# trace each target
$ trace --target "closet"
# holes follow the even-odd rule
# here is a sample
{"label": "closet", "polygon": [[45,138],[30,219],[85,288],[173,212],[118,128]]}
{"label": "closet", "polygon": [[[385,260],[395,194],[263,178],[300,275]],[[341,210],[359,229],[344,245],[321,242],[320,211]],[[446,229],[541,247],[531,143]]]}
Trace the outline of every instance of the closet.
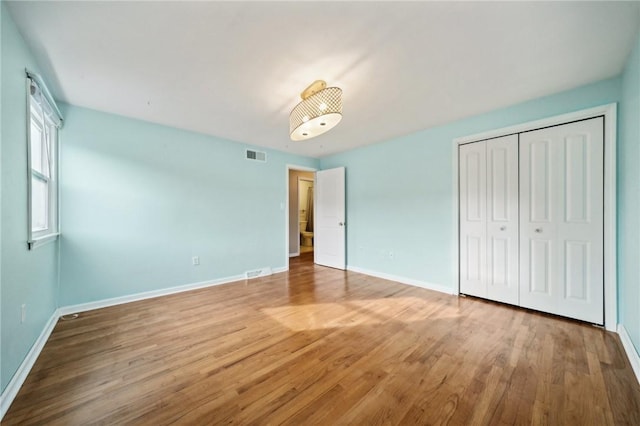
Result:
{"label": "closet", "polygon": [[604,216],[604,118],[600,116],[579,121],[459,145],[459,261],[460,293],[511,304],[599,324],[604,324]]}

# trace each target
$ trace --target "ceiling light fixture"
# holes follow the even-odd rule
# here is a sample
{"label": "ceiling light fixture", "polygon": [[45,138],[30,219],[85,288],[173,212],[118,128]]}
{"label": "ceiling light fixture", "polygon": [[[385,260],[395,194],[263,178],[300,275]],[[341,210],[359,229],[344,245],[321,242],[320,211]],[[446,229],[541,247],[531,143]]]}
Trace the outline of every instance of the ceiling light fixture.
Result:
{"label": "ceiling light fixture", "polygon": [[301,94],[302,101],[294,107],[290,115],[290,136],[292,140],[299,141],[309,139],[321,135],[337,125],[342,120],[342,90],[337,87],[326,87],[326,82],[322,80],[317,80],[307,87]]}

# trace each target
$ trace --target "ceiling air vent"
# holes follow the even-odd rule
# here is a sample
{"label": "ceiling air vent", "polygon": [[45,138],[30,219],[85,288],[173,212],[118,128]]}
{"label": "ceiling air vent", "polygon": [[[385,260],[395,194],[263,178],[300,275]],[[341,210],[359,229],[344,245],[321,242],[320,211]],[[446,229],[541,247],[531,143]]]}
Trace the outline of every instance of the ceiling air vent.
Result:
{"label": "ceiling air vent", "polygon": [[247,149],[246,152],[246,159],[255,161],[266,162],[266,153],[264,152]]}

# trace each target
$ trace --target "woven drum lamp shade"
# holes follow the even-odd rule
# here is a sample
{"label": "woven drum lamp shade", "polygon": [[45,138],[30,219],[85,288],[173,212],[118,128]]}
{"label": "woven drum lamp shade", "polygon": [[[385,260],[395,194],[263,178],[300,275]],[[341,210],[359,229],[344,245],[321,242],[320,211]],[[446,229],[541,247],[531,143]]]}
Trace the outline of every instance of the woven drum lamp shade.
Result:
{"label": "woven drum lamp shade", "polygon": [[342,90],[337,87],[327,87],[324,81],[318,80],[308,87],[301,95],[303,99],[292,111],[290,115],[290,135],[292,140],[299,141],[309,139],[321,135],[337,125],[342,120]]}

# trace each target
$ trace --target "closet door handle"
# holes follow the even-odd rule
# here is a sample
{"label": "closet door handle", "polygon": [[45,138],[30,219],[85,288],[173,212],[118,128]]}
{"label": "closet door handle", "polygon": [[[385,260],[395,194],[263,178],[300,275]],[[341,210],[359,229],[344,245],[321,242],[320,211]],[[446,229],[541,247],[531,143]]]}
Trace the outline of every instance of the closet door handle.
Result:
{"label": "closet door handle", "polygon": [[541,233],[543,232],[542,228],[536,228],[535,231],[537,233]]}
{"label": "closet door handle", "polygon": [[501,231],[505,231],[506,230],[506,226],[501,226],[500,229]]}

